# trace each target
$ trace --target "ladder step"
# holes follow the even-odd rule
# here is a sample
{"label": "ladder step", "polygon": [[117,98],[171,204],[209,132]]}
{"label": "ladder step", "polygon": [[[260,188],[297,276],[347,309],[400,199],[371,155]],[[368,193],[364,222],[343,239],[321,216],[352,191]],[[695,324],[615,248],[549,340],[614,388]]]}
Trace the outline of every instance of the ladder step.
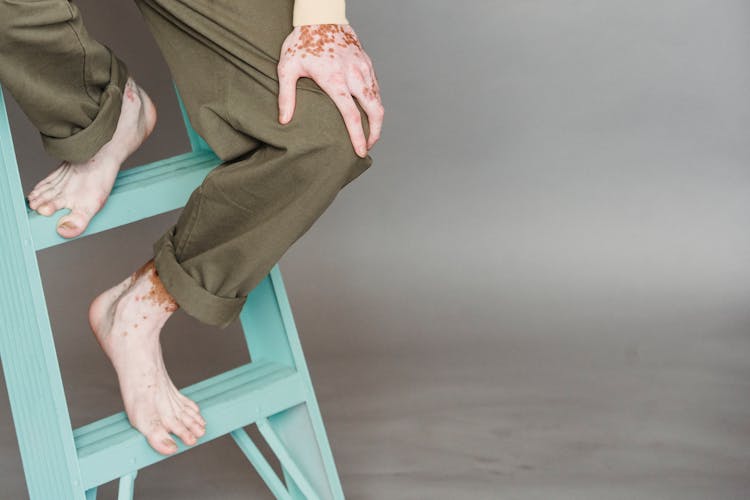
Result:
{"label": "ladder step", "polygon": [[[226,434],[305,401],[306,395],[302,379],[294,369],[288,366],[264,360],[259,360],[238,367],[180,390],[187,396],[197,402],[207,423],[206,432],[195,445],[188,447],[177,437],[178,453]],[[83,485],[87,489],[115,479],[131,472],[168,458],[152,449],[142,434],[131,426],[124,411],[80,427],[74,430],[74,438],[80,463]]]}
{"label": "ladder step", "polygon": [[60,244],[183,207],[186,203],[191,193],[199,186],[206,175],[222,162],[211,150],[200,150],[179,155],[122,171],[118,175],[108,200],[100,212],[94,217],[84,233],[76,238],[68,239],[59,236],[56,231],[56,224],[61,215],[60,211],[49,217],[43,216],[27,207],[28,217],[35,249],[39,250]]}

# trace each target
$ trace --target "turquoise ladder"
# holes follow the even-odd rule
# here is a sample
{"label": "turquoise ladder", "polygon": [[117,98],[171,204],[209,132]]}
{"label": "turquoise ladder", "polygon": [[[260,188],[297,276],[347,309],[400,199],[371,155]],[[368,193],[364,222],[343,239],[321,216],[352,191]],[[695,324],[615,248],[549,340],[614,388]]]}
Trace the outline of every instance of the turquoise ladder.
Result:
{"label": "turquoise ladder", "polygon": [[[181,389],[184,394],[197,402],[207,423],[206,432],[194,446],[187,447],[177,438],[178,452],[168,457],[155,452],[122,412],[72,429],[36,254],[39,250],[70,241],[56,234],[56,217],[42,217],[27,207],[20,179],[5,102],[0,86],[0,224],[4,230],[0,232],[0,353],[29,495],[32,500],[95,500],[98,486],[119,478],[118,500],[131,499],[138,470],[229,433],[277,499],[343,499],[344,497],[278,264],[250,294],[239,318],[252,359],[246,364]],[[106,206],[93,219],[82,237],[182,207],[206,174],[222,162],[192,127],[176,87],[176,92],[192,151],[120,172]],[[243,427],[254,423],[281,465],[283,482]]]}

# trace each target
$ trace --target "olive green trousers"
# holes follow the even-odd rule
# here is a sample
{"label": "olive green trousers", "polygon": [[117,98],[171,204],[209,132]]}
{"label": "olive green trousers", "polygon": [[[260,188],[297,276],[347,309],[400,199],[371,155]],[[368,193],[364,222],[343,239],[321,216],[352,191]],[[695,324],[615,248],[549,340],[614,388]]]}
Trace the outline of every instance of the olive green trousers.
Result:
{"label": "olive green trousers", "polygon": [[[177,222],[153,244],[155,268],[168,291],[188,314],[205,323],[224,328],[237,318],[249,292],[263,279],[291,245],[307,231],[333,201],[339,191],[372,165],[372,157],[361,158],[355,153],[341,115],[330,97],[309,77],[298,80],[295,114],[291,122],[282,126],[278,121],[278,83],[276,69],[283,41],[292,30],[293,0],[134,0],[167,63],[193,126],[222,161],[191,195]],[[129,75],[127,66],[108,47],[89,37],[76,6],[67,0],[0,0],[0,81],[39,130],[46,152],[60,160],[85,161],[111,139],[119,116],[124,85]],[[370,132],[366,114],[358,104],[366,136]]]}

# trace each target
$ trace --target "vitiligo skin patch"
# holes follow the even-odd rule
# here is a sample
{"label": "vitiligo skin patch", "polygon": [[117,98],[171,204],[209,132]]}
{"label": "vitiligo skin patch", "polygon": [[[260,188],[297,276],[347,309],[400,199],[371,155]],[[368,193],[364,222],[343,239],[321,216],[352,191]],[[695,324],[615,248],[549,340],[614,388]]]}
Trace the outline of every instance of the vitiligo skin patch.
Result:
{"label": "vitiligo skin patch", "polygon": [[175,312],[179,307],[172,297],[168,292],[159,278],[152,258],[132,275],[135,282],[142,275],[147,274],[151,285],[148,294],[139,298],[143,299],[147,299],[157,305],[163,307],[166,312]]}
{"label": "vitiligo skin patch", "polygon": [[[287,48],[286,53],[295,56],[298,50],[302,52],[301,58],[310,55],[318,57],[327,54],[331,58],[335,58],[335,49],[327,45],[334,44],[340,47],[345,48],[349,46],[354,46],[361,52],[362,48],[360,43],[355,34],[345,28],[349,25],[329,24],[322,24],[318,25],[306,25],[300,27],[299,41],[292,47]],[[360,52],[354,52],[354,56],[361,57]]]}
{"label": "vitiligo skin patch", "polygon": [[[353,56],[360,60],[359,66],[365,80],[362,89],[362,93],[367,100],[379,100],[379,88],[372,69],[370,60],[364,52],[361,44],[356,34],[349,24],[318,24],[299,26],[297,40],[284,50],[284,56],[291,58],[318,58],[314,64],[323,64],[324,58],[335,60],[340,58],[342,62],[348,57]],[[362,64],[369,66],[365,71]]]}

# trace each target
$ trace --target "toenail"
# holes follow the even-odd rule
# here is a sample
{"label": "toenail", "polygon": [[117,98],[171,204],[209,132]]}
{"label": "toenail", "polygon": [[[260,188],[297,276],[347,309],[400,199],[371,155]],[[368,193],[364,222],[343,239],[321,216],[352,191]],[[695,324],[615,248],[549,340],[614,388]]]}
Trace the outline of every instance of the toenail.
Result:
{"label": "toenail", "polygon": [[74,230],[77,228],[75,226],[66,221],[58,226],[58,228],[62,228]]}

